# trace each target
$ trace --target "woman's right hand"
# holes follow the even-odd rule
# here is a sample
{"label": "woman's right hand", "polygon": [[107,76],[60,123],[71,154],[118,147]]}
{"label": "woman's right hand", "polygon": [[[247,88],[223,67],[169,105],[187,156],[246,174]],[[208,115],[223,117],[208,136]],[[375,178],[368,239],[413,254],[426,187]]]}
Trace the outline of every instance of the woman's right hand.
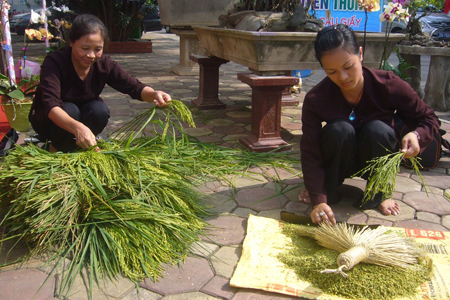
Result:
{"label": "woman's right hand", "polygon": [[[76,143],[80,148],[84,149],[95,146],[97,145],[97,141],[95,136],[89,128],[79,121],[75,129],[74,134],[76,139]],[[101,150],[97,147],[93,148],[97,151]]]}
{"label": "woman's right hand", "polygon": [[314,206],[312,211],[311,211],[310,215],[312,222],[316,224],[327,221],[334,225],[336,224],[336,220],[333,212],[331,208],[328,204],[324,203],[320,203],[320,204]]}

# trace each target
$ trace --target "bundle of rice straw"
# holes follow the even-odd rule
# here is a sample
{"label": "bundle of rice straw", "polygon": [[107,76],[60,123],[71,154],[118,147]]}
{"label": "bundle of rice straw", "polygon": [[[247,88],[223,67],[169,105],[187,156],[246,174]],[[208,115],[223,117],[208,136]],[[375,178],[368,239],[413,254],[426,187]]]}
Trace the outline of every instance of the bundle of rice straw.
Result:
{"label": "bundle of rice straw", "polygon": [[[26,242],[30,248],[29,256],[50,255],[48,262],[55,262],[55,271],[59,262],[67,258],[70,262],[63,275],[58,294],[62,296],[69,292],[76,275],[86,269],[90,277],[89,286],[91,297],[93,284],[103,278],[113,279],[120,274],[136,283],[145,278],[158,278],[163,270],[162,264],[176,264],[183,260],[189,252],[192,243],[199,240],[206,225],[202,218],[210,212],[198,201],[201,197],[195,187],[206,180],[226,179],[229,174],[241,174],[252,165],[279,167],[291,170],[289,163],[299,163],[287,153],[254,153],[207,144],[191,139],[183,132],[183,124],[193,124],[191,113],[182,102],[174,100],[166,109],[153,108],[146,111],[113,135],[112,139],[98,143],[102,152],[88,150],[71,153],[50,153],[35,146],[18,146],[11,152],[0,167],[0,213],[2,217],[0,225],[7,229],[7,236],[0,238],[0,243],[9,239]],[[125,141],[117,137],[126,137]]]}
{"label": "bundle of rice straw", "polygon": [[423,252],[415,241],[410,238],[403,237],[394,232],[389,232],[386,227],[380,226],[372,230],[367,226],[360,228],[344,223],[339,223],[333,226],[325,221],[315,228],[305,226],[305,229],[300,231],[301,236],[306,236],[313,237],[319,245],[339,252],[340,254],[337,259],[338,269],[325,269],[320,273],[333,273],[340,274],[345,277],[349,276],[344,271],[348,271],[361,262],[383,266],[406,268],[418,263],[418,259],[423,256]]}

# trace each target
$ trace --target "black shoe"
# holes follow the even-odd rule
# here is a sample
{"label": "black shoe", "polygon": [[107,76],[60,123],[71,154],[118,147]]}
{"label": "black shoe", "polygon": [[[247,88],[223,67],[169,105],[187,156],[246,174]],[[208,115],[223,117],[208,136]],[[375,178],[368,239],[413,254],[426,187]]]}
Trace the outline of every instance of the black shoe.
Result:
{"label": "black shoe", "polygon": [[14,128],[11,128],[3,138],[0,143],[0,156],[7,156],[9,152],[9,150],[13,149],[19,138],[18,134]]}

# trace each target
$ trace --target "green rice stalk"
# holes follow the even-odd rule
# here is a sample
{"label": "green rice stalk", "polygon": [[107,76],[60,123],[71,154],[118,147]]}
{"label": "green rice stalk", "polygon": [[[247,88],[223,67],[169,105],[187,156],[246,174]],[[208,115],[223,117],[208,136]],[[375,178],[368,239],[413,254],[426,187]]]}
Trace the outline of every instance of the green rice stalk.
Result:
{"label": "green rice stalk", "polygon": [[[368,174],[368,179],[364,193],[362,204],[373,198],[376,194],[381,193],[386,196],[392,195],[392,194],[395,189],[395,184],[397,176],[400,170],[400,165],[404,157],[405,153],[402,152],[388,153],[387,155],[375,158],[367,162],[367,166],[362,169],[352,176],[353,177],[360,176],[364,174]],[[411,161],[412,169],[419,177],[423,186],[424,186],[427,193],[427,185],[420,171],[421,166],[419,162],[420,158],[414,157],[408,159]]]}
{"label": "green rice stalk", "polygon": [[227,176],[246,172],[252,166],[280,167],[292,171],[292,166],[300,163],[297,158],[288,153],[253,153],[237,149],[230,149],[200,142],[187,136],[183,129],[184,124],[194,125],[189,111],[181,102],[175,100],[165,109],[152,108],[127,124],[108,140],[99,142],[100,152],[87,150],[71,153],[50,153],[35,146],[17,146],[5,159],[0,169],[0,226],[6,228],[7,232],[0,242],[14,237],[28,244],[30,249],[29,257],[39,255],[50,255],[48,262],[57,262],[66,257],[70,262],[62,275],[58,293],[63,296],[69,293],[76,276],[84,270],[88,271],[90,293],[94,283],[98,283],[104,278],[116,278],[120,273],[136,283],[145,278],[157,279],[162,274],[162,264],[177,264],[188,255],[190,246],[202,236],[206,225],[202,218],[211,213],[198,201],[201,197],[197,191],[197,185],[208,180],[226,180]]}
{"label": "green rice stalk", "polygon": [[328,294],[330,294],[351,299],[386,300],[401,298],[408,298],[417,295],[417,288],[430,277],[432,266],[432,262],[426,257],[422,257],[417,264],[409,268],[404,268],[386,267],[363,263],[356,265],[352,270],[348,271],[348,276],[347,278],[333,274],[323,274],[319,272],[323,270],[334,268],[339,253],[333,250],[325,248],[317,244],[315,240],[303,235],[311,232],[308,227],[305,232],[304,226],[284,223],[282,233],[292,239],[292,247],[288,248],[278,256],[278,259],[285,264],[287,268],[294,270],[299,279],[306,281]]}

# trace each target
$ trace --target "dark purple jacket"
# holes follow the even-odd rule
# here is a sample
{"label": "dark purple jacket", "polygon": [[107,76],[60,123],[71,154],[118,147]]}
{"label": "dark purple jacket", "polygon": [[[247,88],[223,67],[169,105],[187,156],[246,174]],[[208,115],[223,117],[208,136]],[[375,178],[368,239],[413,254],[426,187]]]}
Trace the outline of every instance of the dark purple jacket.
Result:
{"label": "dark purple jacket", "polygon": [[81,80],[76,72],[72,62],[71,55],[72,47],[67,47],[47,55],[41,67],[40,83],[36,91],[36,95],[32,107],[31,112],[37,120],[42,120],[47,117],[50,110],[56,106],[63,107],[64,102],[72,102],[76,104],[81,104],[92,101],[103,101],[100,96],[106,84],[120,92],[127,94],[134,99],[141,99],[141,93],[145,85],[122,69],[123,68],[119,65],[108,56],[104,55],[93,64],[89,73],[85,79]]}
{"label": "dark purple jacket", "polygon": [[[362,97],[355,111],[357,117],[352,123],[356,129],[373,120],[380,120],[394,128],[394,113],[398,114],[408,127],[418,132],[420,136],[419,142],[422,149],[429,144],[433,136],[438,130],[440,126],[439,119],[434,113],[416,93],[409,84],[390,72],[363,67],[364,85]],[[303,133],[300,145],[302,169],[305,185],[313,205],[327,202],[326,192],[324,182],[325,176],[320,146],[320,134],[323,122],[328,122],[339,119],[348,119],[352,109],[342,94],[339,87],[326,77],[306,94],[302,110],[302,127]]]}

